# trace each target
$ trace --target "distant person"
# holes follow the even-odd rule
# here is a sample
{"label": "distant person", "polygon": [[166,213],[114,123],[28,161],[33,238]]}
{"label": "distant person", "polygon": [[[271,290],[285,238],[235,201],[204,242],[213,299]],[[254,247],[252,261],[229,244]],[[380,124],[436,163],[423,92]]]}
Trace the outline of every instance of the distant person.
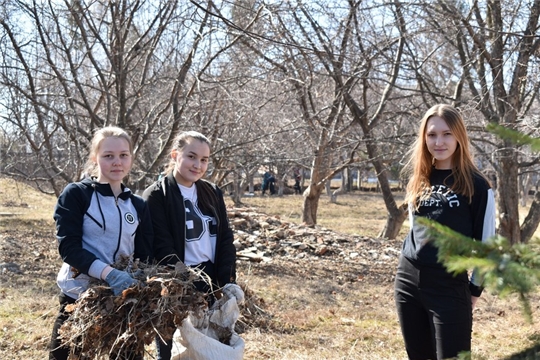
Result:
{"label": "distant person", "polygon": [[268,180],[268,186],[270,194],[270,195],[274,195],[276,193],[275,184],[276,180],[274,176],[272,175]]}
{"label": "distant person", "polygon": [[[96,132],[91,142],[87,167],[88,176],[80,181],[67,185],[59,197],[54,212],[54,217],[60,254],[64,262],[57,277],[57,283],[61,290],[60,299],[60,310],[53,327],[49,359],[60,360],[68,359],[72,349],[62,346],[58,330],[69,317],[65,310],[66,305],[75,303],[81,293],[88,289],[90,278],[103,279],[111,288],[114,295],[118,295],[125,289],[139,283],[128,273],[111,267],[122,255],[146,261],[152,260],[152,225],[146,204],[141,198],[131,192],[121,181],[129,174],[133,161],[132,154],[133,145],[129,136],[123,129],[115,127],[105,127]],[[135,354],[132,349],[126,349],[122,354],[110,354],[113,359],[143,359],[143,354]]]}
{"label": "distant person", "polygon": [[395,279],[395,300],[406,351],[410,359],[444,359],[457,357],[460,352],[471,351],[472,311],[483,289],[474,272],[470,280],[466,271],[457,275],[447,271],[437,258],[438,251],[425,227],[417,223],[418,218],[431,219],[477,241],[484,241],[495,234],[495,205],[493,193],[489,182],[475,166],[470,150],[469,140],[462,116],[456,109],[448,105],[440,104],[429,109],[422,118],[416,141],[412,148],[406,170],[410,175],[405,200],[409,205],[409,217],[411,229],[405,239]]}
{"label": "distant person", "polygon": [[[188,266],[201,269],[211,279],[212,285],[201,281],[195,284],[199,290],[208,293],[225,286],[233,292],[242,290],[235,284],[236,274],[236,249],[233,243],[233,232],[229,225],[226,207],[222,191],[214,184],[202,179],[208,167],[210,156],[210,142],[203,134],[193,131],[188,131],[179,134],[173,142],[170,165],[166,171],[167,175],[147,188],[143,194],[151,211],[154,230],[154,246],[156,259],[163,263],[174,264],[181,261]],[[171,358],[172,338],[163,343],[158,336],[157,340],[158,360],[167,360]]]}
{"label": "distant person", "polygon": [[295,182],[293,188],[295,192],[295,194],[301,194],[301,187],[300,183],[301,179],[300,171],[298,169],[294,169],[294,180]]}
{"label": "distant person", "polygon": [[273,172],[267,171],[263,174],[262,187],[262,195],[264,196],[266,191],[269,191],[271,195],[275,194],[275,178],[272,173]]}
{"label": "distant person", "polygon": [[270,172],[268,171],[267,171],[263,174],[261,190],[263,196],[264,196],[266,191],[268,191],[269,185],[269,180],[272,176]]}

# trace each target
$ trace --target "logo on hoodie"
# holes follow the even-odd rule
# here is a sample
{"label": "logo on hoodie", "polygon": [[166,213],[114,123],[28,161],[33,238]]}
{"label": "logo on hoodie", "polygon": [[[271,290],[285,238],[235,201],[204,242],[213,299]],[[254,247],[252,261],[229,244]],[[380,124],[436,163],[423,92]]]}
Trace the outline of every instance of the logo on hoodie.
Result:
{"label": "logo on hoodie", "polygon": [[128,222],[126,223],[133,224],[135,222],[135,218],[133,214],[129,212],[125,214],[125,220]]}

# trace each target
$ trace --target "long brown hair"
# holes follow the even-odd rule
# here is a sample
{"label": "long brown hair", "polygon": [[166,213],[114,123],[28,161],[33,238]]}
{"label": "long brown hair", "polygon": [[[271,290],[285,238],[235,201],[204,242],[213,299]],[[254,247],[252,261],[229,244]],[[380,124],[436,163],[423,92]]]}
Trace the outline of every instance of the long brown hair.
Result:
{"label": "long brown hair", "polygon": [[418,200],[429,197],[431,192],[430,177],[433,167],[434,160],[431,154],[428,150],[426,142],[426,130],[428,121],[432,116],[437,116],[443,119],[456,139],[458,144],[456,150],[452,156],[452,174],[454,178],[454,183],[450,186],[453,191],[469,198],[470,203],[474,194],[474,178],[475,174],[481,176],[489,183],[487,179],[478,169],[474,164],[473,157],[470,150],[469,138],[462,115],[452,106],[445,104],[439,104],[430,108],[424,115],[421,121],[417,137],[415,142],[411,148],[409,159],[402,173],[410,176],[407,186],[407,193],[405,199],[406,203],[413,203],[417,209],[419,203]]}
{"label": "long brown hair", "polygon": [[[212,209],[217,209],[219,200],[214,189],[213,184],[200,178],[196,183],[197,189],[198,205],[205,214],[211,213]],[[187,144],[194,140],[196,140],[207,144],[211,150],[211,142],[206,136],[196,131],[184,131],[176,136],[173,142],[171,151],[175,150],[181,153]],[[166,169],[166,173],[169,174],[173,172],[176,164],[175,160],[171,159]]]}

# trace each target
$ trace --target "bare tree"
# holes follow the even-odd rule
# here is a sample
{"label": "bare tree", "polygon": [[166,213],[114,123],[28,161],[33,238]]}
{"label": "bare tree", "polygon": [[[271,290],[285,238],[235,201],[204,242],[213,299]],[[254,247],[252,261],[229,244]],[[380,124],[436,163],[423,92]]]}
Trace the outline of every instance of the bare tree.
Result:
{"label": "bare tree", "polygon": [[84,164],[87,145],[94,129],[109,125],[116,125],[124,128],[132,134],[135,144],[135,163],[131,185],[139,189],[156,176],[166,160],[170,145],[177,132],[186,128],[197,128],[192,122],[194,111],[189,112],[189,100],[197,90],[198,78],[235,42],[235,37],[216,43],[211,40],[224,38],[218,27],[209,25],[213,20],[205,9],[176,1],[159,2],[145,1],[123,2],[96,1],[91,4],[76,0],[67,2],[13,1],[6,10],[10,15],[0,17],[2,31],[0,81],[6,90],[0,100],[9,115],[3,118],[3,127],[24,136],[28,151],[33,154],[39,169],[31,173],[24,167],[7,169],[13,175],[19,175],[28,179],[45,178],[57,195],[65,183],[77,179]]}
{"label": "bare tree", "polygon": [[[539,61],[538,54],[540,46],[539,32],[540,0],[525,3],[516,1],[493,1],[465,3],[440,1],[433,7],[428,8],[428,19],[432,19],[433,28],[444,34],[457,52],[460,62],[462,74],[458,74],[468,86],[468,93],[462,92],[455,99],[461,102],[469,104],[478,110],[486,121],[530,133],[524,127],[533,107],[537,103],[540,84],[537,80],[539,72]],[[522,168],[537,164],[538,158],[532,162],[522,162],[520,146],[515,144],[509,139],[497,139],[494,143],[495,148],[492,165],[497,173],[499,224],[499,232],[514,243],[525,242],[531,237],[538,225],[540,219],[539,208],[536,198],[523,224],[519,224],[519,190],[518,177]]]}
{"label": "bare tree", "polygon": [[[254,62],[258,62],[260,68],[265,70],[267,84],[277,80],[294,101],[295,110],[289,106],[289,112],[303,126],[295,128],[303,138],[302,145],[308,149],[310,164],[306,166],[311,170],[308,187],[304,192],[303,221],[308,224],[316,224],[318,202],[326,183],[351,164],[362,161],[358,152],[367,149],[370,159],[375,165],[390,213],[388,230],[382,234],[388,237],[395,237],[405,216],[403,207],[395,203],[389,184],[384,147],[379,145],[378,135],[384,133],[377,130],[389,118],[384,111],[398,77],[406,32],[398,2],[392,7],[370,3],[362,7],[356,1],[337,4],[324,1],[315,1],[308,4],[291,2],[272,5],[245,0],[236,2],[244,16],[244,21],[233,22],[230,26],[243,32],[246,36],[241,39],[240,45]],[[387,31],[384,24],[377,24],[375,18],[385,15],[385,9],[393,9],[394,15],[389,25],[396,31]],[[351,136],[356,128],[361,131],[361,139]],[[287,159],[286,155],[277,153],[274,158]],[[356,101],[357,95],[362,100],[362,106]],[[261,14],[261,8],[264,14],[255,19],[255,14]],[[369,19],[369,26],[361,25]]]}
{"label": "bare tree", "polygon": [[[299,135],[304,135],[303,146],[311,147],[310,184],[304,192],[303,221],[308,224],[316,224],[318,202],[326,182],[354,159],[354,155],[358,147],[352,141],[348,141],[343,137],[351,123],[338,87],[332,83],[317,55],[317,51],[322,51],[322,46],[317,39],[317,32],[322,30],[312,21],[312,17],[327,16],[332,13],[320,5],[318,10],[309,9],[301,4],[284,3],[279,6],[264,8],[269,15],[261,19],[267,22],[264,33],[258,33],[242,40],[242,45],[258,56],[275,74],[274,79],[280,79],[281,85],[291,94],[296,110],[290,112],[302,126],[297,128]],[[345,162],[340,162],[338,154],[345,148],[349,148],[349,155]],[[264,40],[266,51],[261,51],[255,40],[259,41]],[[338,25],[331,31],[339,31]],[[316,15],[309,12],[316,11]]]}

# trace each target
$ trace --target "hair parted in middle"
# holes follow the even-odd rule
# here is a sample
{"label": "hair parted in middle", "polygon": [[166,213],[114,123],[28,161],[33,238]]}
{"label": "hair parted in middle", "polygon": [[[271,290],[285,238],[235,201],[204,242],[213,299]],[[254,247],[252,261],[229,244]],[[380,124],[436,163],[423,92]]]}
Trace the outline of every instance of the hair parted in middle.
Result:
{"label": "hair parted in middle", "polygon": [[106,126],[95,131],[89,146],[89,152],[88,159],[85,166],[84,173],[93,176],[97,176],[98,169],[95,160],[100,147],[104,139],[111,137],[120,138],[126,140],[128,144],[130,153],[131,155],[133,152],[133,143],[131,138],[129,134],[123,129],[119,127],[113,126]]}
{"label": "hair parted in middle", "polygon": [[[220,201],[210,182],[200,178],[196,183],[197,185],[198,204],[204,214],[212,214],[212,211],[219,206]],[[172,145],[171,152],[175,150],[179,152],[183,151],[187,144],[194,140],[207,144],[211,152],[211,141],[204,135],[196,131],[185,131],[178,134],[175,138]],[[176,164],[176,160],[171,159],[165,171],[169,175],[174,171]]]}
{"label": "hair parted in middle", "polygon": [[470,148],[469,139],[464,121],[461,114],[457,109],[450,105],[444,104],[438,104],[428,109],[421,120],[417,137],[414,144],[411,149],[408,162],[403,170],[403,174],[409,176],[409,180],[407,186],[407,193],[405,199],[406,203],[413,203],[417,208],[418,200],[429,197],[431,192],[430,179],[434,163],[433,157],[429,151],[426,142],[426,138],[427,124],[429,119],[434,116],[438,116],[445,121],[456,140],[458,145],[452,157],[452,174],[454,178],[454,182],[451,188],[454,192],[461,194],[468,198],[471,203],[474,192],[474,174],[481,176],[489,182],[474,164],[473,158]]}
{"label": "hair parted in middle", "polygon": [[[173,141],[171,148],[171,150],[182,151],[187,144],[192,140],[197,140],[207,144],[211,150],[211,142],[206,136],[199,132],[195,131],[185,131],[178,134]],[[171,173],[174,169],[175,165],[175,161],[171,159],[165,171],[167,174]]]}

